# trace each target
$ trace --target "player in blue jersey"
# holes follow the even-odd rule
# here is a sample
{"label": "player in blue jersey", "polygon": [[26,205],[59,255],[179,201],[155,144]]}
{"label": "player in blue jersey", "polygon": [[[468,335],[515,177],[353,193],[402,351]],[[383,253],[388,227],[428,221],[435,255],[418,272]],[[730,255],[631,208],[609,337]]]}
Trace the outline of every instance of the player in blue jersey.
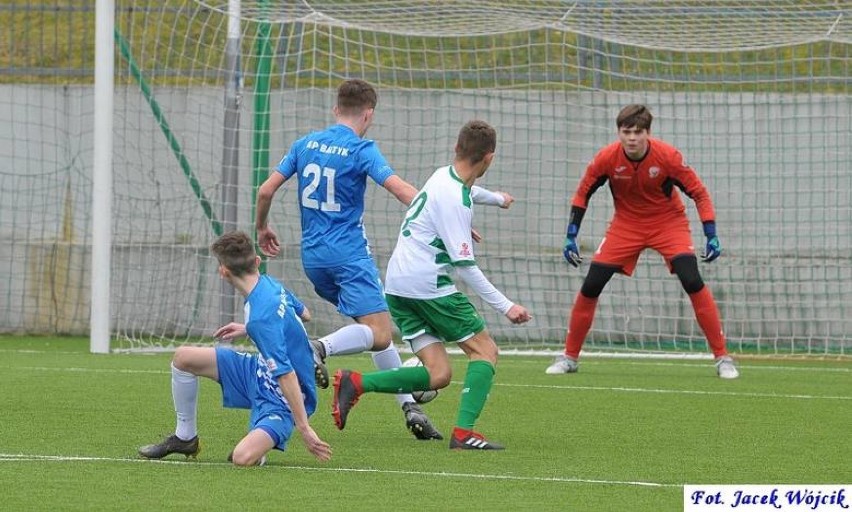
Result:
{"label": "player in blue jersey", "polygon": [[[356,324],[346,326],[318,340],[313,340],[316,379],[321,388],[329,387],[325,357],[371,351],[377,369],[384,370],[401,367],[401,359],[392,341],[392,326],[377,267],[372,259],[363,222],[367,176],[408,206],[418,190],[395,174],[373,140],[363,138],[372,124],[377,98],[376,90],[364,80],[349,79],[338,87],[336,104],[333,111],[337,123],[321,131],[313,132],[294,142],[277,167],[258,190],[256,224],[258,243],[264,254],[274,258],[280,251],[280,243],[276,234],[268,224],[268,216],[274,194],[290,178],[296,175],[302,228],[301,251],[303,267],[317,294],[337,307],[339,312],[354,319]],[[410,394],[401,394],[396,396],[404,412],[407,427],[419,439],[443,439]],[[480,189],[475,192],[474,202],[508,207],[513,200],[508,194]]]}
{"label": "player in blue jersey", "polygon": [[230,458],[236,465],[247,466],[262,464],[271,449],[284,450],[295,426],[309,451],[321,461],[331,458],[331,447],[320,439],[307,420],[317,407],[317,396],[313,365],[313,354],[303,325],[290,303],[290,296],[276,279],[258,273],[259,258],[255,254],[252,240],[246,233],[234,231],[221,236],[210,248],[219,261],[219,274],[245,296],[245,331],[258,348],[259,354],[243,354],[227,348],[194,347],[186,346],[178,348],[172,362],[172,391],[177,419],[175,433],[160,443],[140,447],[139,452],[142,457],[158,459],[175,452],[194,457],[199,451],[196,417],[199,375],[220,382],[223,395],[223,407],[250,409],[249,432],[235,447]]}
{"label": "player in blue jersey", "polygon": [[[213,335],[214,339],[220,340],[224,342],[232,342],[237,339],[243,338],[247,336],[246,327],[244,323],[232,322],[219,328]],[[297,316],[304,322],[309,322],[312,316],[310,311],[304,303],[290,290],[285,287],[283,287],[287,302],[293,309]]]}

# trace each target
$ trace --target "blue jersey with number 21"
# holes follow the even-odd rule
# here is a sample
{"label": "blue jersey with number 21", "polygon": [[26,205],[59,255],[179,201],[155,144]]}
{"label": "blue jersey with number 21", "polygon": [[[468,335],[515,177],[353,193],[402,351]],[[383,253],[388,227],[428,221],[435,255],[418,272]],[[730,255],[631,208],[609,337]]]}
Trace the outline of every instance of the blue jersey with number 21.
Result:
{"label": "blue jersey with number 21", "polygon": [[277,170],[287,179],[294,175],[298,175],[298,197],[301,215],[302,235],[301,248],[303,265],[307,268],[319,268],[336,266],[369,256],[368,242],[363,225],[364,201],[367,175],[380,186],[394,173],[374,141],[360,138],[350,127],[338,124],[321,131],[314,132],[296,141],[278,165]]}

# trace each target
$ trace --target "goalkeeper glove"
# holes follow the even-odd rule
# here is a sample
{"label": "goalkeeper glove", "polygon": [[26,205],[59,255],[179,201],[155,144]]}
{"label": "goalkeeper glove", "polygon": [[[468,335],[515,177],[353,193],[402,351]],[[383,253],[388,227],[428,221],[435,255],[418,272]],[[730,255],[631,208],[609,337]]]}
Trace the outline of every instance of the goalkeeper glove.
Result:
{"label": "goalkeeper glove", "polygon": [[701,257],[702,261],[707,262],[711,262],[718,258],[722,254],[722,249],[720,241],[716,234],[715,222],[711,221],[703,222],[704,233],[707,239],[706,245]]}
{"label": "goalkeeper glove", "polygon": [[569,264],[577,268],[582,261],[582,258],[579,253],[579,249],[576,240],[579,229],[575,224],[569,224],[567,230],[565,242],[563,248],[563,253],[564,257]]}

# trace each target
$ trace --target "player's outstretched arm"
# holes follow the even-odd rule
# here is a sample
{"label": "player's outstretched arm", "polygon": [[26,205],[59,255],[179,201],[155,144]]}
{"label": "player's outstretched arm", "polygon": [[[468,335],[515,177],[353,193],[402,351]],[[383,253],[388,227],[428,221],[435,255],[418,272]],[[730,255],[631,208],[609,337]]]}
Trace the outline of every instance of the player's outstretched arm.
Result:
{"label": "player's outstretched arm", "polygon": [[247,336],[245,324],[232,322],[217,329],[213,335],[214,338],[229,342],[233,341]]}
{"label": "player's outstretched arm", "polygon": [[491,191],[479,186],[475,185],[471,187],[471,199],[476,204],[480,204],[498,206],[504,209],[508,209],[514,201],[514,198],[508,193],[500,191]]}
{"label": "player's outstretched arm", "polygon": [[325,461],[329,460],[332,455],[332,450],[329,444],[320,439],[309,423],[307,414],[304,405],[303,398],[296,373],[293,371],[278,377],[278,382],[284,396],[291,409],[296,427],[299,431],[308,451],[315,456],[318,460]]}
{"label": "player's outstretched arm", "polygon": [[520,305],[514,304],[505,315],[513,324],[521,324],[531,320],[532,316],[527,309]]}
{"label": "player's outstretched arm", "polygon": [[417,193],[417,189],[413,186],[395,174],[390,176],[383,182],[382,186],[387,190],[406,206],[409,206]]}
{"label": "player's outstretched arm", "polygon": [[[498,206],[504,209],[509,209],[515,199],[510,194],[500,191],[491,191],[482,187],[475,185],[471,187],[471,199],[476,204],[480,204]],[[471,236],[473,241],[477,243],[481,243],[483,239],[482,235],[475,229],[471,229]]]}
{"label": "player's outstretched arm", "polygon": [[519,324],[530,320],[531,316],[525,308],[512,302],[501,293],[484,275],[477,265],[473,265],[455,267],[457,274],[471,289],[494,309],[507,317],[512,323]]}
{"label": "player's outstretched arm", "polygon": [[509,209],[515,200],[513,196],[508,193],[501,191],[497,191],[494,193],[500,194],[503,198],[503,202],[499,206],[503,209]]}
{"label": "player's outstretched arm", "polygon": [[492,191],[477,185],[472,185],[470,196],[472,201],[476,204],[498,206],[502,208],[509,208],[514,199],[511,195],[500,191]]}

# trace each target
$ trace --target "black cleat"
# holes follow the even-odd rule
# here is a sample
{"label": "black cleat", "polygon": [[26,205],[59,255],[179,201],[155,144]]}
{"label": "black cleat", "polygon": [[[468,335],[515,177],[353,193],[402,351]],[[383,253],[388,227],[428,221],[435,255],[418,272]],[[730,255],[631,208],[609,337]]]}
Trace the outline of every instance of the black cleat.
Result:
{"label": "black cleat", "polygon": [[425,413],[420,406],[415,403],[409,402],[402,406],[405,416],[406,422],[406,426],[413,435],[419,440],[443,440],[442,434],[436,430]]}
{"label": "black cleat", "polygon": [[199,440],[198,436],[186,441],[182,440],[175,435],[170,435],[161,443],[143,446],[138,449],[139,456],[149,459],[161,459],[173,453],[179,453],[184,455],[188,458],[196,458],[200,450]]}
{"label": "black cleat", "polygon": [[332,414],[336,425],[339,430],[343,430],[345,426],[347,417],[351,409],[358,401],[363,391],[361,385],[361,374],[348,370],[339,369],[335,372],[334,379],[334,388],[332,408]]}
{"label": "black cleat", "polygon": [[309,340],[313,355],[315,376],[316,385],[323,389],[329,388],[329,375],[327,367],[325,363],[326,354],[324,345],[318,340],[311,339]]}
{"label": "black cleat", "polygon": [[472,431],[462,431],[455,429],[451,438],[449,447],[450,449],[471,450],[503,450],[504,446],[487,440],[479,433]]}

